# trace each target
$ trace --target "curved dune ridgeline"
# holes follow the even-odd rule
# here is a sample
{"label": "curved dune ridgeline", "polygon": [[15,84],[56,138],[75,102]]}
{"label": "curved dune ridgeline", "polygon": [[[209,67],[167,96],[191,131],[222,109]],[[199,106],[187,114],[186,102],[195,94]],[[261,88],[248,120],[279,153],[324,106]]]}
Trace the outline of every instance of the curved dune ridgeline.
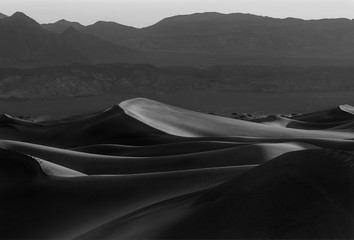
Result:
{"label": "curved dune ridgeline", "polygon": [[142,98],[128,100],[103,111],[60,119],[47,117],[24,120],[4,114],[0,117],[0,239],[221,239],[270,239],[274,238],[319,239],[354,239],[354,154],[354,109],[347,104],[325,111],[290,117],[278,116],[251,122],[200,113]]}

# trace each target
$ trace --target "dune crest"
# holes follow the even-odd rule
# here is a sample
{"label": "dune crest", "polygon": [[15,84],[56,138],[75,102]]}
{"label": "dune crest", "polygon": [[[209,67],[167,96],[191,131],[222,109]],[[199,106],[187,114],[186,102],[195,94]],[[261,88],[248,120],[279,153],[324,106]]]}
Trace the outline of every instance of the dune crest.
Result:
{"label": "dune crest", "polygon": [[351,114],[354,115],[354,107],[350,105],[346,104],[342,105],[339,106],[339,107],[341,110]]}
{"label": "dune crest", "polygon": [[217,116],[195,112],[181,108],[142,98],[137,98],[122,102],[118,105],[124,110],[126,114],[148,125],[159,130],[173,135],[185,137],[199,137],[222,136],[239,136],[258,137],[273,138],[277,137],[292,138],[323,138],[350,139],[354,138],[354,133],[332,131],[329,133],[325,131],[296,129],[282,128],[272,125],[266,126],[262,124]]}
{"label": "dune crest", "polygon": [[87,175],[69,168],[64,167],[60,165],[49,162],[39,158],[31,156],[36,160],[37,160],[40,165],[42,169],[46,174],[50,176],[63,177],[76,177],[87,176]]}
{"label": "dune crest", "polygon": [[35,118],[36,122],[23,120],[4,114],[0,118],[0,239],[207,239],[280,239],[299,238],[303,239],[354,238],[353,228],[354,158],[354,116],[353,106],[343,105],[328,110],[291,117],[271,117],[253,122],[221,117],[197,112],[142,98],[137,98],[125,101],[106,110],[59,119],[48,116]]}

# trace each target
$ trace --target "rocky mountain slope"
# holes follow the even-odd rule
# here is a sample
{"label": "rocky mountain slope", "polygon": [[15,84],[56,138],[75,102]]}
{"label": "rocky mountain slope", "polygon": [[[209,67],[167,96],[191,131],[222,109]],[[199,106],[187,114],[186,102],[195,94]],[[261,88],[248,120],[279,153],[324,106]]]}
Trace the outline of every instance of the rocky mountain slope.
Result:
{"label": "rocky mountain slope", "polygon": [[59,33],[63,32],[70,27],[72,27],[84,33],[91,34],[113,43],[120,43],[123,39],[127,39],[131,36],[135,36],[138,33],[139,29],[132,27],[113,22],[99,21],[91,25],[85,26],[80,24],[76,22],[71,22],[63,19],[54,23],[42,24],[43,28],[53,32]]}
{"label": "rocky mountain slope", "polygon": [[0,67],[36,67],[62,65],[74,63],[95,64],[124,62],[150,64],[158,66],[194,66],[203,67],[217,65],[244,64],[293,65],[353,65],[354,51],[354,21],[346,19],[305,20],[289,18],[285,19],[278,19],[238,13],[232,14],[206,13],[178,16],[167,18],[149,27],[139,29],[112,22],[99,21],[89,26],[84,26],[79,23],[62,20],[52,24],[39,24],[34,20],[21,13],[17,13],[10,17],[0,19],[0,34],[5,37],[0,39]]}
{"label": "rocky mountain slope", "polygon": [[60,21],[54,24],[44,25],[46,29],[54,31],[63,31],[63,26],[72,26],[83,32],[92,34],[117,44],[132,48],[149,51],[189,52],[202,53],[222,53],[246,56],[280,56],[303,57],[323,57],[354,58],[354,20],[344,19],[303,20],[291,18],[281,19],[245,14],[196,13],[198,14],[176,16],[167,18],[149,27],[138,29],[110,22],[98,22],[87,27],[73,23]]}
{"label": "rocky mountain slope", "polygon": [[99,38],[89,35],[80,33],[74,29],[68,29],[60,35],[46,30],[38,23],[23,13],[18,12],[10,17],[1,19],[0,22],[0,53],[0,67],[29,67],[55,65],[60,65],[74,63],[92,63],[121,62],[127,60],[133,51],[105,41]]}
{"label": "rocky mountain slope", "polygon": [[93,35],[82,33],[74,28],[75,27],[70,27],[60,34],[59,36],[81,53],[90,59],[94,59],[95,62],[115,62],[126,61],[128,62],[133,59],[134,51],[128,48],[117,45],[103,40]]}
{"label": "rocky mountain slope", "polygon": [[46,63],[59,64],[78,62],[89,62],[89,59],[82,55],[70,45],[56,35],[43,29],[37,22],[23,14],[18,12],[11,16],[0,20],[0,35],[2,36],[0,39],[0,65],[7,66],[20,65],[46,65]]}
{"label": "rocky mountain slope", "polygon": [[0,74],[0,98],[5,99],[17,98],[22,99],[44,98],[55,96],[67,96],[71,97],[102,94],[108,92],[143,94],[175,93],[176,92],[205,90],[223,92],[276,92],[280,93],[293,92],[317,92],[354,90],[354,85],[353,81],[354,69],[350,67],[306,67],[264,66],[246,66],[242,65],[234,66],[220,66],[204,68],[184,67],[155,67],[151,65],[135,64],[88,65],[77,64],[68,66],[30,69],[26,70],[16,69],[1,69]]}

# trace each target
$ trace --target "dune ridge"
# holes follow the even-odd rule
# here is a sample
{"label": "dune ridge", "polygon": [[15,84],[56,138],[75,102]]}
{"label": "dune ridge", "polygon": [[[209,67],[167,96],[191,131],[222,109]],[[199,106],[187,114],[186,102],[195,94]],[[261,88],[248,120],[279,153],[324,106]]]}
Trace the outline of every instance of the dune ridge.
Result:
{"label": "dune ridge", "polygon": [[0,194],[5,197],[0,198],[0,239],[239,239],[270,239],[277,238],[324,239],[354,239],[354,177],[354,131],[354,107],[343,105],[328,110],[291,117],[276,116],[255,122],[232,119],[200,113],[142,98],[125,101],[106,110],[59,119],[49,117],[24,120],[4,114],[0,117]]}
{"label": "dune ridge", "polygon": [[325,138],[348,139],[353,139],[354,133],[332,131],[330,134],[325,131],[314,130],[308,131],[304,131],[301,129],[280,129],[274,126],[265,126],[261,124],[253,122],[247,122],[240,120],[200,113],[195,112],[145,99],[138,98],[122,102],[119,106],[124,110],[126,114],[146,124],[169,134],[186,137],[230,136],[236,136],[279,137],[283,137],[292,138],[296,137],[303,138]]}
{"label": "dune ridge", "polygon": [[[0,141],[0,146],[29,155],[37,157],[58,165],[91,175],[114,174],[125,174],[149,172],[171,171],[225,166],[234,166],[258,164],[290,151],[296,151],[306,149],[318,148],[308,144],[291,143],[265,144],[256,144],[248,146],[243,146],[218,150],[214,150],[203,152],[197,152],[186,154],[149,157],[139,157],[111,156],[79,152],[27,143],[10,141]],[[237,156],[243,156],[239,159]]]}

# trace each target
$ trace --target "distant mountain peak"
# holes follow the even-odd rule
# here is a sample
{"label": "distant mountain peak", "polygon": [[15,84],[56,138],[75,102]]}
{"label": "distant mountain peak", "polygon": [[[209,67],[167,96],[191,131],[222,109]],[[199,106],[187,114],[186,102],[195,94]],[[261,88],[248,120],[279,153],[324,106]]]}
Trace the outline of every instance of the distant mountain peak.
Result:
{"label": "distant mountain peak", "polygon": [[16,19],[31,19],[31,18],[27,16],[27,15],[22,12],[16,12],[9,18]]}
{"label": "distant mountain peak", "polygon": [[61,33],[68,29],[69,27],[73,27],[78,30],[80,30],[86,26],[82,25],[78,22],[72,22],[65,19],[62,19],[54,23],[41,24],[43,25],[41,26],[47,30],[57,33]]}
{"label": "distant mountain peak", "polygon": [[133,27],[121,24],[116,22],[110,21],[97,21],[97,22],[93,24],[88,26],[89,27],[114,27],[129,28],[133,29],[134,28],[135,30],[135,27]]}
{"label": "distant mountain peak", "polygon": [[26,23],[30,24],[39,25],[39,23],[38,23],[33,19],[29,17],[25,14],[21,12],[17,12],[15,13],[11,16],[8,19],[13,22],[20,23]]}
{"label": "distant mountain peak", "polygon": [[69,21],[65,19],[62,19],[58,21],[53,24],[60,24],[70,26],[76,25],[77,26],[83,26],[78,22]]}
{"label": "distant mountain peak", "polygon": [[111,21],[103,21],[101,20],[96,22],[92,25],[101,24],[118,24],[118,23]]}
{"label": "distant mountain peak", "polygon": [[62,20],[59,20],[55,23],[69,23],[71,22],[64,19],[60,19]]}

